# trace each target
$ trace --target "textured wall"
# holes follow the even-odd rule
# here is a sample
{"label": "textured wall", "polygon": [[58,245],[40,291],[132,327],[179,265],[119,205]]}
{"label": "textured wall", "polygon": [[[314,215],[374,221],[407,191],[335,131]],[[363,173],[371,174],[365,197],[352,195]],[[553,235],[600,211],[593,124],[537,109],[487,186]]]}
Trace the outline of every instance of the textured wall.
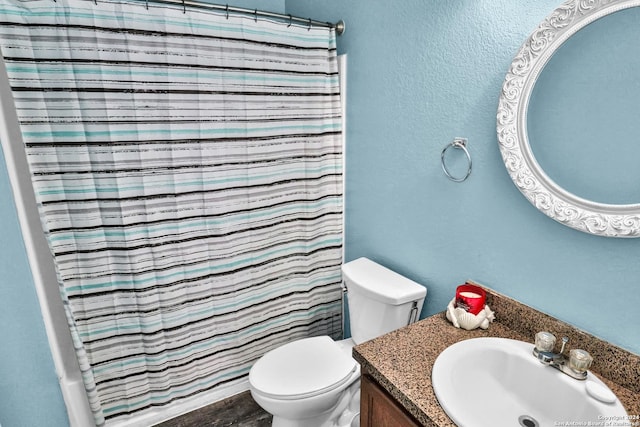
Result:
{"label": "textured wall", "polygon": [[0,423],[3,427],[62,426],[68,424],[66,412],[48,344],[35,290],[33,283],[19,226],[3,156],[0,151],[0,215],[3,229],[0,235],[0,301],[2,305],[0,312]]}
{"label": "textured wall", "polygon": [[[503,79],[517,49],[539,22],[561,3],[557,0],[530,2],[508,0],[447,2],[432,0],[382,1],[288,0],[287,13],[331,21],[345,19],[348,31],[338,40],[339,52],[348,54],[346,260],[365,255],[429,286],[423,316],[443,310],[453,294],[456,285],[470,278],[639,354],[640,332],[635,314],[640,303],[638,288],[640,239],[612,239],[593,236],[565,227],[537,211],[514,186],[506,172],[498,148],[495,128],[497,104]],[[474,164],[472,176],[462,184],[451,183],[441,172],[440,151],[456,136],[467,137]],[[451,156],[451,169],[462,167],[462,156]],[[611,70],[603,64],[603,74]]]}

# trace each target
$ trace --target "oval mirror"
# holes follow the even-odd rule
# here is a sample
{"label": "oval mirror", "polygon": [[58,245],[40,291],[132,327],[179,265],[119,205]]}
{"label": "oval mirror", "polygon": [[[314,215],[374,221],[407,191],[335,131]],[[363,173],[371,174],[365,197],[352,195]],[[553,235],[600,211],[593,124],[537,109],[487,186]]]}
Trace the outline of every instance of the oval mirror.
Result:
{"label": "oval mirror", "polygon": [[[585,136],[576,131],[572,132],[562,127],[546,129],[541,133],[539,127],[553,122],[553,109],[570,107],[564,98],[546,104],[548,94],[541,98],[534,88],[539,79],[542,86],[561,87],[563,82],[546,82],[545,66],[558,67],[551,59],[574,34],[600,18],[640,5],[640,0],[604,0],[577,2],[570,0],[559,7],[541,23],[520,48],[509,69],[502,87],[497,116],[497,130],[499,146],[506,168],[515,185],[535,207],[558,222],[584,232],[608,237],[640,237],[640,196],[616,199],[613,190],[624,177],[614,175],[608,183],[596,176],[603,167],[591,166],[591,170],[577,162],[566,162],[576,153],[582,155],[595,150],[595,156],[590,162],[605,161],[605,155],[625,157],[624,148],[604,138],[600,144],[582,144]],[[593,187],[600,189],[592,193],[586,186],[579,183],[577,176],[598,180]],[[601,114],[604,123],[620,119],[621,113],[599,109],[611,114],[611,118]],[[638,141],[640,126],[634,124],[629,140]],[[606,134],[606,125],[598,123],[596,127],[602,135]],[[569,72],[566,80],[575,82],[577,78]],[[594,109],[601,108],[605,102],[595,102]],[[535,113],[534,128],[528,115]],[[603,91],[600,87],[589,92]],[[530,143],[530,137],[534,142],[534,148]],[[550,169],[545,171],[541,164]],[[538,147],[539,141],[545,143]]]}

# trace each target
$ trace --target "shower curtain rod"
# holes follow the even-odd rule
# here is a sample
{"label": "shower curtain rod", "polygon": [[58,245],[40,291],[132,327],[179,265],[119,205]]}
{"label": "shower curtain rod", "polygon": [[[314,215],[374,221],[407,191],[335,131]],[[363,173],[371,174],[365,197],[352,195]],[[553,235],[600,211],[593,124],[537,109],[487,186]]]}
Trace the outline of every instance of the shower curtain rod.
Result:
{"label": "shower curtain rod", "polygon": [[250,9],[218,4],[208,3],[203,1],[193,0],[144,0],[148,7],[148,3],[161,3],[181,6],[185,7],[187,6],[197,8],[222,11],[228,13],[235,13],[253,16],[258,17],[268,17],[299,24],[303,24],[310,27],[315,26],[335,29],[337,35],[342,35],[345,30],[345,24],[343,20],[339,20],[336,24],[320,21],[295,16],[282,14],[254,9]]}

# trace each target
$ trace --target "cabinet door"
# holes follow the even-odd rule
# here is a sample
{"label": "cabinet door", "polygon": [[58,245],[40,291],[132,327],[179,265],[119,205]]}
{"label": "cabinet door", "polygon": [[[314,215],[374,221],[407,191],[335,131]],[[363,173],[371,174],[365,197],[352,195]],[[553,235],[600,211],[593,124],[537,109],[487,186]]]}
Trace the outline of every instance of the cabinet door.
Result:
{"label": "cabinet door", "polygon": [[360,415],[361,427],[411,427],[420,425],[399,404],[368,375],[363,375],[361,381],[361,413]]}

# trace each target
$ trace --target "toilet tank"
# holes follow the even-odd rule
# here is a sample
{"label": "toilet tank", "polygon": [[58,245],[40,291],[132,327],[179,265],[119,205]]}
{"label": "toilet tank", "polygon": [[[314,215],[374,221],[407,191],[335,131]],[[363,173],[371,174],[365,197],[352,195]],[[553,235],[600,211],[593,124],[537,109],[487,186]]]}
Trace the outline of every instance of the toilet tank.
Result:
{"label": "toilet tank", "polygon": [[366,341],[407,325],[419,317],[427,291],[425,287],[366,258],[360,258],[342,265],[343,279],[347,289],[350,324],[352,338],[356,344]]}

